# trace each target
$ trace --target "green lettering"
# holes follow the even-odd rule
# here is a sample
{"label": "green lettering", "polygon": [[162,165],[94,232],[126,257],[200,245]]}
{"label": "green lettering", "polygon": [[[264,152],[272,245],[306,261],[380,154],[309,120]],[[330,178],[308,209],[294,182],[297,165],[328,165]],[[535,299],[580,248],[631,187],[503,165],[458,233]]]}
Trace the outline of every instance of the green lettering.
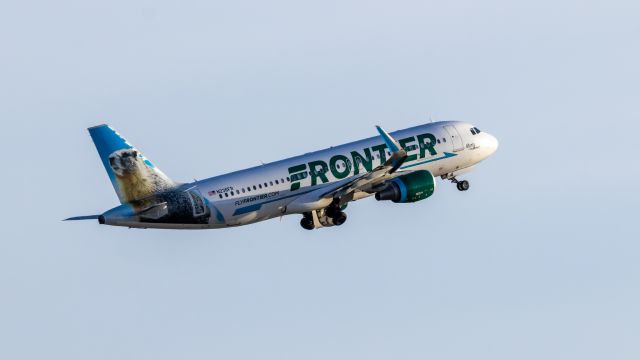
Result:
{"label": "green lettering", "polygon": [[354,170],[354,175],[358,175],[360,171],[359,166],[361,163],[367,172],[371,172],[373,168],[373,157],[369,148],[363,150],[366,157],[364,157],[359,153],[355,151],[351,152],[351,155],[353,160]]}
{"label": "green lettering", "polygon": [[[407,149],[411,143],[415,141],[415,137],[410,137],[403,139],[399,140],[399,143],[402,148],[408,152],[406,153],[408,153],[414,149],[408,150]],[[408,155],[406,160],[405,161],[405,162],[409,162],[417,160],[418,158],[416,154],[412,154],[414,155]]]}
{"label": "green lettering", "polygon": [[[311,179],[311,186],[314,186],[318,184],[318,178],[324,183],[330,182],[326,175],[328,171],[328,167],[325,161],[313,161],[309,163]],[[320,169],[317,168],[320,167]]]}
{"label": "green lettering", "polygon": [[301,164],[303,165],[299,165],[292,167],[291,166],[288,170],[290,175],[291,175],[290,180],[291,178],[291,186],[290,190],[293,191],[299,190],[301,186],[300,181],[305,178],[306,178],[306,170],[307,168],[305,164]]}
{"label": "green lettering", "polygon": [[388,148],[386,144],[383,144],[379,145],[372,147],[372,151],[377,152],[378,152],[382,164],[384,164],[386,161],[386,149]]}
{"label": "green lettering", "polygon": [[300,165],[299,165],[292,167],[288,168],[289,174],[292,174],[304,171],[306,170],[306,165],[304,164]]}
{"label": "green lettering", "polygon": [[[431,156],[437,155],[437,151],[435,149],[436,141],[436,137],[432,134],[428,133],[426,134],[418,135],[417,138],[420,150],[420,158],[426,158],[426,150],[428,150]],[[426,143],[425,140],[430,140]]]}
{"label": "green lettering", "polygon": [[[335,155],[330,160],[330,169],[333,175],[338,179],[343,179],[349,176],[351,169],[351,165],[348,158],[343,155]],[[345,163],[343,169],[338,169],[337,164],[341,161]]]}

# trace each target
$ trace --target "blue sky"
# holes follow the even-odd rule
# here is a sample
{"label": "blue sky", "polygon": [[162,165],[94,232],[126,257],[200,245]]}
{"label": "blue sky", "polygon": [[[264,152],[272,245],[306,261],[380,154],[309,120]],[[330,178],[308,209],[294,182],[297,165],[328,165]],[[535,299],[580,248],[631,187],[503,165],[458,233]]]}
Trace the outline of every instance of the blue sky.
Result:
{"label": "blue sky", "polygon": [[[0,358],[15,359],[426,359],[637,359],[640,355],[640,282],[636,140],[640,130],[638,108],[640,97],[640,3],[633,1],[589,1],[309,2],[125,1],[4,2],[0,6],[0,118],[3,124],[0,145],[8,163],[3,172],[4,201],[0,211]],[[110,122],[172,178],[187,182],[374,135],[376,123],[392,131],[426,122],[428,118],[466,120],[500,138],[499,152],[467,177],[473,189],[465,194],[441,181],[434,197],[413,205],[396,205],[366,200],[349,206],[349,223],[339,228],[306,233],[294,216],[242,228],[204,232],[141,231],[59,221],[68,216],[99,213],[118,203],[85,128]]]}

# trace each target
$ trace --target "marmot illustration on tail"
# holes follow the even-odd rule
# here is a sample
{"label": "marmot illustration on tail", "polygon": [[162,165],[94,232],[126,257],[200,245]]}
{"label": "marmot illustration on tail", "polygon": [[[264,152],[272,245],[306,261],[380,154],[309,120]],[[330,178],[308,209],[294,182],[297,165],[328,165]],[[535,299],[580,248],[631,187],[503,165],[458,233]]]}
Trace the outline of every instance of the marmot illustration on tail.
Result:
{"label": "marmot illustration on tail", "polygon": [[117,151],[113,153],[109,156],[109,163],[116,177],[122,200],[129,202],[142,199],[152,195],[175,187],[175,184],[160,171],[147,164],[136,149],[131,148]]}

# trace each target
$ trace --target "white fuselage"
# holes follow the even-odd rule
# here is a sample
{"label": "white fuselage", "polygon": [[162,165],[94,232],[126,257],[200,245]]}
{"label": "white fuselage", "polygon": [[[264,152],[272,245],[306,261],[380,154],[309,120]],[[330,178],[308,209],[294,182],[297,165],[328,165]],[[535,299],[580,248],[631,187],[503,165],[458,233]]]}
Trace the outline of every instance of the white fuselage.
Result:
{"label": "white fuselage", "polygon": [[[353,151],[367,158],[366,149],[370,150],[374,168],[384,162],[379,146],[384,144],[379,137],[372,137],[367,139],[240,171],[192,183],[189,187],[195,187],[218,213],[217,218],[205,227],[210,228],[244,225],[298,212],[292,212],[288,207],[300,197],[319,187],[339,181],[345,181],[366,170],[363,164],[359,163],[358,170],[353,164]],[[474,135],[470,130],[474,126],[460,122],[436,122],[391,133],[399,141],[413,138],[417,140],[407,141],[402,144],[410,157],[398,171],[428,170],[436,177],[450,175],[474,165],[490,156],[496,150],[497,142],[494,137],[484,132]],[[291,191],[292,179],[290,168],[306,164],[307,172],[306,178],[301,180],[299,189]],[[428,149],[421,149],[416,137],[425,134],[432,134],[437,139],[433,148],[435,155]],[[310,172],[309,163],[322,162],[328,165],[329,170],[314,180]],[[356,195],[356,200],[372,195],[367,193]],[[322,164],[316,166],[317,171],[321,172],[323,168]],[[389,156],[389,149],[383,151]]]}
{"label": "white fuselage", "polygon": [[[157,200],[145,210],[143,205],[134,206],[124,205],[113,209],[101,216],[101,222],[111,225],[145,228],[184,229],[203,229],[245,225],[291,214],[307,214],[318,211],[330,205],[332,200],[317,196],[325,188],[341,186],[340,182],[347,183],[357,175],[361,176],[384,163],[391,154],[381,137],[372,137],[366,139],[252,168],[182,185],[173,195],[191,202],[194,218],[207,219],[199,223],[163,223],[150,221],[140,222],[134,213],[149,217],[160,216],[168,211],[162,200]],[[496,151],[498,143],[494,137],[478,130],[468,123],[450,121],[431,123],[390,133],[407,152],[407,159],[393,176],[400,176],[416,170],[428,170],[435,177],[450,178],[484,160]],[[360,190],[352,194],[351,202],[373,195],[373,192]]]}

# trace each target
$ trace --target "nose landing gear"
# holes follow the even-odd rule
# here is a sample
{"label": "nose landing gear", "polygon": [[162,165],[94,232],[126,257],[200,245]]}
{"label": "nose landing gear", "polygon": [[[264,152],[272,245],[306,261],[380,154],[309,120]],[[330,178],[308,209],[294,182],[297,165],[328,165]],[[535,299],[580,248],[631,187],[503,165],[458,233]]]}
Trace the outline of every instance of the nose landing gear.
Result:
{"label": "nose landing gear", "polygon": [[466,180],[460,181],[454,177],[450,179],[452,183],[454,183],[457,185],[457,189],[460,191],[468,191],[470,187],[470,183]]}

